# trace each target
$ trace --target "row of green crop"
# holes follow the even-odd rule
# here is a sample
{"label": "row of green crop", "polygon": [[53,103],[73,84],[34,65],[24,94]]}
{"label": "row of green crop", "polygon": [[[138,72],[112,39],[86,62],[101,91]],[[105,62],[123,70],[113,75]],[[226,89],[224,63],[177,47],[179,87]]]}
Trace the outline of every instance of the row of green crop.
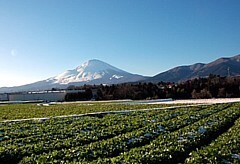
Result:
{"label": "row of green crop", "polygon": [[7,120],[21,119],[32,118],[40,118],[45,117],[60,116],[64,115],[81,114],[95,112],[113,111],[128,110],[138,109],[153,108],[158,108],[162,107],[171,106],[172,105],[160,104],[147,104],[149,105],[143,104],[133,104],[107,103],[75,103],[73,104],[61,104],[46,106],[37,106],[37,104],[15,104],[0,106],[0,121]]}
{"label": "row of green crop", "polygon": [[[41,136],[34,135],[33,137],[30,136],[25,138],[17,139],[19,138],[10,139],[0,142],[2,146],[0,149],[0,157],[3,161],[8,162],[12,160],[16,161],[20,159],[24,156],[32,154],[32,153],[37,154],[47,151],[82,145],[102,139],[110,138],[115,136],[121,134],[146,126],[154,122],[159,121],[168,120],[187,113],[192,112],[196,112],[205,108],[198,108],[194,110],[187,108],[180,108],[175,110],[155,110],[147,112],[134,112],[128,115],[111,115],[107,116],[102,119],[99,119],[95,122],[85,122],[85,126],[71,127],[73,131],[76,135],[71,135],[71,133],[64,132],[60,129],[53,131],[53,128],[49,129],[48,128],[42,131]],[[87,126],[90,128],[88,132],[85,131]],[[61,134],[56,136],[55,137],[54,133]],[[49,130],[49,133],[42,133]],[[81,117],[77,121],[82,121]],[[42,128],[49,126],[47,124],[46,126],[42,126]],[[18,124],[24,124],[22,121]],[[64,124],[63,123],[63,127],[68,125]],[[62,123],[58,121],[60,125]],[[55,123],[52,124],[55,125]]]}
{"label": "row of green crop", "polygon": [[215,113],[219,112],[224,110],[224,106],[213,106],[199,111],[193,110],[189,110],[186,114],[178,116],[175,118],[158,122],[153,122],[142,128],[123,134],[108,139],[95,142],[82,146],[75,146],[71,148],[54,150],[48,153],[44,153],[40,155],[32,155],[31,157],[27,157],[23,160],[34,162],[32,161],[38,161],[42,163],[49,161],[54,161],[58,162],[65,161],[78,161],[80,162],[96,160],[98,158],[104,158],[113,157],[118,155],[123,152],[126,152],[132,149],[132,148],[142,146],[150,143],[150,141],[160,136],[165,136],[174,131],[184,127]]}
{"label": "row of green crop", "polygon": [[[70,137],[81,132],[86,132],[99,129],[99,130],[103,130],[112,126],[116,125],[117,126],[121,126],[127,123],[127,124],[132,126],[135,125],[141,127],[144,120],[146,125],[147,121],[145,120],[152,120],[156,117],[173,117],[185,112],[187,112],[187,107],[182,109],[174,110],[175,111],[167,110],[163,110],[159,111],[155,110],[147,112],[141,112],[141,114],[134,114],[137,112],[128,113],[124,115],[117,114],[107,115],[103,118],[84,117],[47,120],[43,122],[39,122],[31,121],[21,122],[5,123],[5,126],[0,127],[0,131],[4,137],[2,139],[6,144],[10,142],[7,141],[24,140],[28,140],[29,138],[33,138],[43,136],[51,136],[51,138],[55,139],[55,137],[64,138],[64,135],[69,138]],[[61,137],[57,135],[62,135]]]}
{"label": "row of green crop", "polygon": [[[65,128],[74,128],[74,126],[79,125],[77,126],[84,125],[86,121],[90,123],[94,121],[98,122],[98,118],[88,117],[83,117],[82,119],[75,122],[74,119],[65,120],[67,119],[65,119],[61,121],[57,121],[53,120],[52,119],[43,121],[44,120],[38,121],[23,121],[19,122],[5,123],[5,124],[1,126],[0,130],[7,138],[3,139],[5,140],[9,140],[25,138],[29,136],[37,136],[43,134],[43,133],[56,132],[57,129],[65,130]],[[70,127],[65,127],[66,124],[70,125],[68,126]],[[55,123],[56,121],[57,123],[57,124]]]}
{"label": "row of green crop", "polygon": [[156,139],[149,144],[145,146],[138,148],[134,148],[127,152],[122,153],[121,155],[114,158],[100,158],[92,163],[179,163],[183,162],[190,152],[210,142],[227,129],[232,126],[235,120],[240,117],[240,112],[239,107],[232,107],[227,109],[200,120],[190,125],[180,129],[172,133],[165,135],[161,135]]}
{"label": "row of green crop", "polygon": [[185,163],[240,163],[240,118],[234,123],[236,124],[232,127],[225,133],[221,135],[209,145],[202,148],[196,151],[190,153],[190,157],[186,159]]}
{"label": "row of green crop", "polygon": [[89,128],[96,128],[100,126],[107,127],[118,123],[107,121],[113,119],[117,121],[127,119],[127,117],[123,115],[111,115],[111,117],[106,116],[106,117],[99,119],[101,118],[93,117],[80,117],[76,118],[58,119],[53,119],[42,121],[44,122],[34,121],[20,122],[14,123],[14,126],[7,124],[6,125],[1,127],[0,131],[4,132],[9,138],[10,139],[16,139],[25,138],[29,136],[38,136],[43,134],[44,133],[45,135],[49,134],[53,135],[62,134],[67,134],[73,132],[78,132],[79,130],[83,130]]}

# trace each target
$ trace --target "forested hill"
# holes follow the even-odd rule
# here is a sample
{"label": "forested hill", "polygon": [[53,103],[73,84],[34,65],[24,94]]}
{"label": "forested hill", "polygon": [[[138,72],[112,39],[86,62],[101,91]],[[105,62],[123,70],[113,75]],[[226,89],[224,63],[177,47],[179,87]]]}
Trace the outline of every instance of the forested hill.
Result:
{"label": "forested hill", "polygon": [[[240,97],[240,76],[230,77],[222,77],[214,75],[211,75],[207,78],[198,78],[190,80],[180,83],[161,82],[157,83],[129,83],[113,85],[102,85],[94,86],[88,85],[76,87],[72,86],[68,89],[84,89],[88,90],[93,89],[97,90],[97,97],[94,97],[98,100],[124,99],[131,99],[135,100],[144,99],[173,98],[173,99],[206,98],[215,98],[236,97]],[[80,100],[81,95],[68,95],[68,100]]]}
{"label": "forested hill", "polygon": [[184,66],[179,66],[164,72],[158,74],[146,80],[146,82],[152,82],[165,81],[178,82],[199,77],[206,77],[210,75],[208,74],[213,74],[223,76],[239,76],[240,74],[240,55],[237,55],[232,57],[226,58],[220,58],[212,62],[205,64],[201,63],[197,63],[192,65]]}

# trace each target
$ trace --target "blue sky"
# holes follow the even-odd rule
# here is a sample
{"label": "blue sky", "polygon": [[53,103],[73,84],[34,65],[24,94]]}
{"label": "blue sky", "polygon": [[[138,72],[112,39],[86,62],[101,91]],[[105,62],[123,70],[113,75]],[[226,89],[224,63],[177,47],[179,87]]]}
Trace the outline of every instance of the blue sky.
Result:
{"label": "blue sky", "polygon": [[192,64],[198,62],[206,63],[221,57],[229,57],[240,53],[240,0],[0,0],[0,87],[26,84],[51,77],[69,69],[73,69],[84,62],[90,59],[98,59],[130,72],[139,74],[152,76],[176,66]]}

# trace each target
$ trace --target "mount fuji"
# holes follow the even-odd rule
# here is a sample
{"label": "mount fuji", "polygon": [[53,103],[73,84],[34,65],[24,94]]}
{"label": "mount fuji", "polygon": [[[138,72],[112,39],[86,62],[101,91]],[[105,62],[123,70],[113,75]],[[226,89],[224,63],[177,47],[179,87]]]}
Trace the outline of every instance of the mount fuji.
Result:
{"label": "mount fuji", "polygon": [[71,85],[75,85],[78,86],[86,84],[93,84],[97,85],[102,84],[116,84],[130,82],[134,82],[144,80],[148,77],[143,76],[135,74],[132,74],[117,68],[109,64],[99,60],[93,59],[95,60],[90,60],[84,63],[76,68],[72,70],[68,70],[56,76],[49,78],[45,80],[25,85],[13,87],[6,87],[0,88],[0,92],[11,92],[28,91],[45,90],[53,88],[62,88],[62,89],[66,88]]}
{"label": "mount fuji", "polygon": [[80,86],[85,84],[94,85],[104,84],[108,85],[115,84],[131,82],[157,82],[161,81],[170,82],[180,82],[199,77],[207,77],[212,74],[223,76],[240,76],[240,54],[235,56],[226,58],[220,58],[212,62],[204,64],[205,63],[198,63],[191,65],[183,66],[179,66],[151,77],[147,77],[135,74],[132,74],[117,68],[111,65],[99,60],[90,60],[86,62],[72,70],[68,70],[56,76],[44,80],[29,84],[20,86],[12,87],[4,87],[0,88],[0,93],[20,92],[21,91],[29,91],[48,90],[53,88],[57,88],[64,89],[71,85]]}
{"label": "mount fuji", "polygon": [[129,82],[137,81],[143,79],[143,76],[131,74],[127,72],[110,65],[102,61],[94,59],[95,60],[90,60],[77,67],[76,69],[66,71],[59,75],[49,79],[48,80],[55,84],[64,84],[62,85],[73,83],[77,83],[98,84],[111,84]]}

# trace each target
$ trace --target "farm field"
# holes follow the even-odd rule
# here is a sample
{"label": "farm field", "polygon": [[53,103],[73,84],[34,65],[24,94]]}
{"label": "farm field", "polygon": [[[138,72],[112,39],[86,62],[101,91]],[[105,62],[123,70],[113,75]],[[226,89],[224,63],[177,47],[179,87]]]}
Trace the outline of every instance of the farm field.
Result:
{"label": "farm field", "polygon": [[[45,119],[7,122],[2,122],[7,119],[1,116],[0,131],[0,163],[239,163],[240,161],[240,103],[225,103],[223,104],[218,104],[183,107],[167,109],[140,110],[129,112],[114,113],[110,114],[89,116]],[[75,114],[76,110],[81,113],[102,111],[121,110],[153,108],[160,108],[167,105],[161,104],[139,104],[131,105],[127,104],[95,103],[86,105],[72,104],[45,106],[37,106],[36,104],[14,105],[1,106],[0,111],[2,112],[5,107],[12,111],[11,115],[4,115],[10,119],[26,118],[26,112],[35,117],[50,116],[54,116],[53,112],[60,112],[56,115],[69,114]],[[44,112],[34,114],[28,111],[32,108],[35,110],[41,110]],[[60,113],[66,110],[72,111],[68,113]],[[21,112],[25,114],[17,116]],[[14,110],[17,106],[18,110]],[[49,109],[51,112],[47,113]]]}
{"label": "farm field", "polygon": [[73,115],[91,113],[97,112],[118,111],[129,110],[146,109],[159,108],[171,106],[176,105],[174,104],[135,104],[121,103],[99,102],[87,102],[85,103],[70,103],[42,104],[12,104],[0,105],[0,121],[9,120],[24,119],[33,118],[37,118],[50,117],[68,115]]}

